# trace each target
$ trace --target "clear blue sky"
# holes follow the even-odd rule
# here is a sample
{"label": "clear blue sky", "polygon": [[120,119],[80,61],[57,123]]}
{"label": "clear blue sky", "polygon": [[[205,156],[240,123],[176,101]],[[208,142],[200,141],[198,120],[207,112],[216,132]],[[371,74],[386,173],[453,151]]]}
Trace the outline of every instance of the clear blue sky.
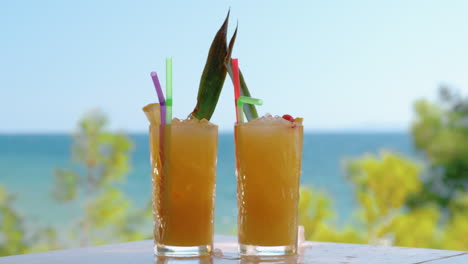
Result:
{"label": "clear blue sky", "polygon": [[[200,77],[212,39],[231,6],[230,35],[238,19],[239,31],[233,56],[238,57],[253,95],[264,100],[265,104],[260,109],[260,113],[285,114],[304,116],[307,130],[344,130],[348,129],[377,130],[401,130],[407,128],[413,117],[412,102],[419,97],[435,98],[437,85],[446,82],[467,93],[468,87],[468,1],[288,1],[188,1],[58,1],[27,1],[18,0],[0,2],[0,132],[71,132],[75,127],[77,121],[86,110],[98,107],[108,113],[112,128],[133,132],[146,131],[147,123],[141,110],[141,106],[156,100],[149,73],[154,70],[164,76],[164,59],[172,55],[174,62],[174,115],[184,118],[194,107]],[[212,120],[223,130],[230,130],[235,118],[232,99],[233,93],[231,82],[226,82],[216,113]]]}

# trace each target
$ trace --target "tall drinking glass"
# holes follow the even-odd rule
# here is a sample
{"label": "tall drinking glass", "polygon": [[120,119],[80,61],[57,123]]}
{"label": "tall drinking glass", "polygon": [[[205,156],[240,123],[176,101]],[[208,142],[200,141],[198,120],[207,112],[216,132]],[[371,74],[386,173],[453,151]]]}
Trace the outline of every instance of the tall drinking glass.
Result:
{"label": "tall drinking glass", "polygon": [[150,145],[152,170],[152,191],[154,226],[154,253],[159,256],[184,257],[209,255],[212,249],[213,241],[215,185],[217,154],[218,127],[205,120],[187,120],[181,121],[174,119],[172,124],[160,125],[150,125]]}
{"label": "tall drinking glass", "polygon": [[240,255],[255,255],[259,256],[274,255],[284,255],[295,254],[297,250],[298,208],[303,136],[303,126],[283,119],[279,117],[268,116],[246,123],[235,125],[235,133],[237,172],[238,222],[238,234]]}

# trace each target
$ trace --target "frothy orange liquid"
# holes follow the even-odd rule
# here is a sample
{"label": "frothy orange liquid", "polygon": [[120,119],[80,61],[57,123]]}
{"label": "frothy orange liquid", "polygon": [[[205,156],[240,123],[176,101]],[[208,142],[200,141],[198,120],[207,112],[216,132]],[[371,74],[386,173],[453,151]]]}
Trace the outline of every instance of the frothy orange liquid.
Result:
{"label": "frothy orange liquid", "polygon": [[[152,178],[153,196],[153,208],[155,225],[154,232],[155,243],[163,245],[176,246],[190,246],[211,245],[213,240],[214,204],[218,128],[214,126],[181,123],[176,125],[166,125],[162,131],[159,127],[150,127],[150,137],[153,172]],[[165,142],[160,142],[159,136],[163,132]],[[163,148],[159,148],[161,143],[163,144]]]}
{"label": "frothy orange liquid", "polygon": [[276,246],[295,245],[297,241],[297,221],[302,150],[303,126],[274,126],[264,125],[248,126],[244,125],[235,125],[236,152],[237,164],[238,226],[239,243],[245,245],[268,246]]}

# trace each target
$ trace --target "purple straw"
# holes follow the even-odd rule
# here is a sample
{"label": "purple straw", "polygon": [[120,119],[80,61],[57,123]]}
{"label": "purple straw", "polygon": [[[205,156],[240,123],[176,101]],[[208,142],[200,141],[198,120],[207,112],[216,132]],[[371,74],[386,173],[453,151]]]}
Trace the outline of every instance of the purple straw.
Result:
{"label": "purple straw", "polygon": [[156,72],[151,72],[151,75],[158,97],[161,108],[160,114],[161,116],[161,124],[165,125],[166,109],[166,105],[165,100],[161,87],[158,77]]}

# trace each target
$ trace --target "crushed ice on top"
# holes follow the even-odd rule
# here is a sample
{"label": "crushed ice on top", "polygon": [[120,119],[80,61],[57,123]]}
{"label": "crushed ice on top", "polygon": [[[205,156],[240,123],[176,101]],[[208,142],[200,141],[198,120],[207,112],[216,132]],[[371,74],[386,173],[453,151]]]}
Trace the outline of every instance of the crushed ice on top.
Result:
{"label": "crushed ice on top", "polygon": [[177,118],[173,118],[172,123],[172,125],[195,125],[197,124],[207,126],[216,126],[215,124],[210,122],[206,119],[198,120],[197,118],[185,119],[181,120]]}
{"label": "crushed ice on top", "polygon": [[246,125],[266,125],[285,126],[291,126],[291,122],[277,115],[273,116],[272,115],[267,113],[263,116],[255,119],[247,123],[243,123]]}

